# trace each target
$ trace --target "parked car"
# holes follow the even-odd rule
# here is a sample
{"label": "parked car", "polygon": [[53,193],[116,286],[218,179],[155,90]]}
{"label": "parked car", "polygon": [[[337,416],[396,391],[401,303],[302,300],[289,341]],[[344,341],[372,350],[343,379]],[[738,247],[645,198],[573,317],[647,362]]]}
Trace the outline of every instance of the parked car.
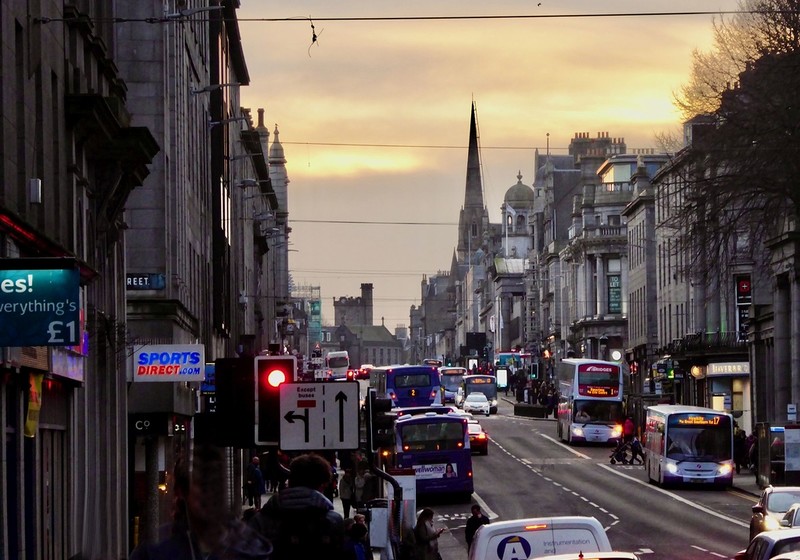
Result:
{"label": "parked car", "polygon": [[480,424],[475,421],[470,421],[468,424],[468,430],[471,452],[477,452],[482,455],[488,455],[488,443],[489,439],[488,435]]}
{"label": "parked car", "polygon": [[780,528],[791,528],[800,527],[800,503],[794,503],[784,515],[781,519],[780,524]]}
{"label": "parked car", "polygon": [[464,400],[462,407],[464,412],[477,413],[483,413],[488,417],[490,414],[491,406],[486,396],[481,393],[476,392],[474,393],[470,393]]}
{"label": "parked car", "polygon": [[787,553],[800,551],[800,528],[796,529],[780,529],[764,531],[756,535],[745,550],[740,551],[734,556],[734,560],[768,560]]}
{"label": "parked car", "polygon": [[750,525],[750,540],[763,531],[778,529],[781,527],[781,519],[795,502],[800,502],[800,486],[787,486],[781,487],[767,486],[762,492],[759,501],[752,508],[752,515]]}

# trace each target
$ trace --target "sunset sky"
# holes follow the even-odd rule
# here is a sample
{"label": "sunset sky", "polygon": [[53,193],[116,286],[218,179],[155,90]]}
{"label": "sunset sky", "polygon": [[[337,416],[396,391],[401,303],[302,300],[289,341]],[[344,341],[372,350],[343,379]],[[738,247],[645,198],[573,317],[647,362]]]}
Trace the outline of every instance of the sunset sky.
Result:
{"label": "sunset sky", "polygon": [[[242,0],[238,14],[251,85],[240,89],[244,107],[264,108],[267,127],[278,125],[287,160],[291,234],[290,271],[296,284],[321,286],[324,324],[333,324],[333,298],[359,296],[361,282],[374,284],[374,324],[384,322],[390,330],[409,323],[409,306],[419,304],[422,277],[449,270],[457,239],[457,224],[464,197],[470,105],[476,102],[482,159],[485,202],[492,222],[499,222],[503,196],[521,171],[523,184],[532,184],[534,149],[544,153],[549,132],[551,152],[563,154],[576,131],[625,138],[628,148],[657,148],[655,133],[679,131],[680,116],[673,106],[673,95],[689,77],[692,49],[708,50],[712,37],[713,15],[635,15],[649,13],[736,11],[737,0],[561,1],[370,1],[295,0],[282,3]],[[508,18],[497,16],[557,16]]]}

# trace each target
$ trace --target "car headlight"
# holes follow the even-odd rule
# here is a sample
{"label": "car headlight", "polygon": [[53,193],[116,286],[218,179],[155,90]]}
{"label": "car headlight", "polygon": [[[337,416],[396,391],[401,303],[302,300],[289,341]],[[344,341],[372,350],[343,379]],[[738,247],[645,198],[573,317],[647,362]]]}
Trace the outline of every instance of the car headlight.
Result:
{"label": "car headlight", "polygon": [[665,468],[670,474],[674,474],[678,472],[678,467],[676,464],[672,463],[667,463],[665,467]]}
{"label": "car headlight", "polygon": [[582,428],[577,426],[573,426],[572,431],[573,435],[579,437],[583,437],[584,433]]}
{"label": "car headlight", "polygon": [[732,469],[731,465],[726,463],[719,466],[717,471],[718,475],[719,475],[723,476],[731,473]]}
{"label": "car headlight", "polygon": [[620,425],[615,425],[613,429],[612,430],[611,437],[614,438],[618,438],[622,436],[622,426]]}
{"label": "car headlight", "polygon": [[764,526],[765,530],[773,530],[781,528],[779,520],[767,514],[764,519]]}

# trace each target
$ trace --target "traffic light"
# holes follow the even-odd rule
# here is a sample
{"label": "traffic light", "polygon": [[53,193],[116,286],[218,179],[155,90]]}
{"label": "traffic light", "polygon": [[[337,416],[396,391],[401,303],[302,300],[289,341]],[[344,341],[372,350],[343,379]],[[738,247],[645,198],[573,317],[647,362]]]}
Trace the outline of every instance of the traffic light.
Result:
{"label": "traffic light", "polygon": [[675,363],[673,360],[669,359],[666,361],[667,373],[667,378],[672,379],[674,379],[675,369]]}
{"label": "traffic light", "polygon": [[391,447],[394,443],[394,422],[397,415],[391,412],[392,406],[392,400],[388,398],[379,398],[374,390],[370,390],[366,405],[368,428],[367,432],[369,440],[368,445],[370,450],[375,451],[381,447]]}
{"label": "traffic light", "polygon": [[280,386],[284,383],[294,381],[296,369],[296,358],[292,356],[258,356],[255,360],[255,444],[260,445],[280,445]]}
{"label": "traffic light", "polygon": [[538,380],[539,378],[539,364],[537,363],[533,363],[531,364],[530,375],[530,379],[534,380]]}
{"label": "traffic light", "polygon": [[242,405],[254,401],[253,357],[241,357],[239,358],[223,358],[215,360],[215,388],[216,410],[202,412],[194,416],[195,432],[195,442],[246,449],[254,446],[254,408]]}

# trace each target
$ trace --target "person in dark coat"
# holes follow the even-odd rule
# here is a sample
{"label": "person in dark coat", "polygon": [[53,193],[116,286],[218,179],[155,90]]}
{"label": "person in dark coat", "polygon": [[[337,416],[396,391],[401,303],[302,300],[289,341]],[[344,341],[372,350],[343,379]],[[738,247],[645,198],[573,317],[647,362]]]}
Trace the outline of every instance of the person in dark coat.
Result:
{"label": "person in dark coat", "polygon": [[742,465],[746,466],[748,461],[747,460],[748,451],[746,447],[747,442],[745,432],[736,426],[734,433],[734,458],[736,474],[740,474]]}
{"label": "person in dark coat", "polygon": [[260,467],[260,460],[258,456],[254,456],[251,461],[246,470],[246,475],[245,488],[249,505],[254,506],[257,512],[261,508],[262,496],[266,491],[266,487],[263,474]]}
{"label": "person in dark coat", "polygon": [[273,560],[308,558],[324,558],[328,560],[341,560],[344,555],[344,520],[323,492],[331,479],[331,464],[321,456],[313,453],[296,456],[289,465],[288,486],[272,496],[264,506],[250,521],[250,526],[273,545]]}
{"label": "person in dark coat", "polygon": [[475,534],[480,526],[489,524],[489,520],[486,516],[482,514],[479,504],[473,504],[471,510],[472,516],[466,521],[465,536],[468,549],[468,552],[474,539]]}

